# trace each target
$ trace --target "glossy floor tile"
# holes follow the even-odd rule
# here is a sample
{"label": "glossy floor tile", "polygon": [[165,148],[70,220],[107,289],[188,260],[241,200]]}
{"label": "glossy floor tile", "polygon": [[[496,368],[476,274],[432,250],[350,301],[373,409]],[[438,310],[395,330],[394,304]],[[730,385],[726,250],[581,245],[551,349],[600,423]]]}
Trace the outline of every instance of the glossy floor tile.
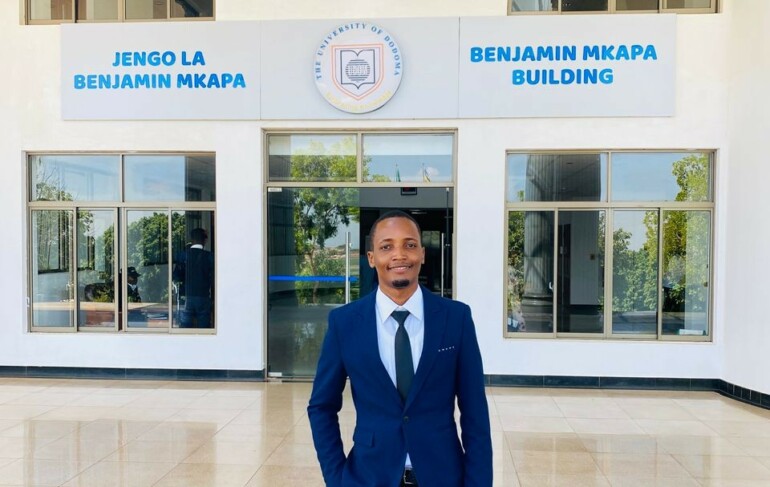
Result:
{"label": "glossy floor tile", "polygon": [[[323,481],[316,459],[305,409],[312,386],[307,383],[262,383],[27,379],[0,379],[0,486],[129,487],[323,487]],[[739,403],[713,393],[689,392],[499,388],[487,388],[493,446],[494,487],[566,486],[639,487],[770,486],[770,411]],[[346,448],[350,448],[356,413],[348,396],[339,417]]]}

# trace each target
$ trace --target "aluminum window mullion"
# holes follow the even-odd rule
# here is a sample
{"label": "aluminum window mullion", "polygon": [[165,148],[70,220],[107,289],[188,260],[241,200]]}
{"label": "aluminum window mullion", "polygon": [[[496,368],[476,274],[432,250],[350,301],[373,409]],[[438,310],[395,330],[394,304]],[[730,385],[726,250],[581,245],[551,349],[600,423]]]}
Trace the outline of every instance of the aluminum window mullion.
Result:
{"label": "aluminum window mullion", "polygon": [[173,209],[169,207],[167,210],[167,255],[166,257],[168,262],[167,269],[167,274],[166,278],[167,282],[167,291],[168,327],[167,332],[171,333],[173,322],[173,295],[172,270],[173,266],[172,239],[173,237],[172,222]]}
{"label": "aluminum window mullion", "polygon": [[69,283],[70,287],[69,292],[69,299],[74,304],[70,313],[72,326],[70,328],[77,333],[78,325],[77,319],[78,315],[77,288],[78,283],[77,247],[78,242],[77,235],[77,223],[78,207],[67,211],[71,213],[70,220],[71,224],[68,232],[71,239],[71,247],[69,251],[71,279]]}
{"label": "aluminum window mullion", "polygon": [[364,172],[363,163],[363,133],[359,131],[356,135],[356,150],[357,166],[356,183],[359,184],[363,183],[363,176]]}
{"label": "aluminum window mullion", "polygon": [[604,297],[605,301],[604,312],[604,338],[611,338],[613,333],[612,327],[613,299],[613,279],[614,251],[613,243],[614,243],[613,235],[614,223],[614,210],[607,210],[605,218],[605,265],[604,274],[605,284]]}
{"label": "aluminum window mullion", "polygon": [[663,338],[662,330],[663,296],[662,287],[663,265],[663,207],[657,208],[658,216],[658,261],[657,284],[657,288],[656,292],[657,298],[657,340],[662,340]]}
{"label": "aluminum window mullion", "polygon": [[560,257],[559,248],[559,209],[557,208],[552,210],[553,216],[553,253],[553,262],[552,277],[550,285],[552,296],[552,337],[556,338],[557,334],[558,314],[557,315],[558,308],[557,304],[558,300],[558,284],[557,280],[558,274],[558,262]]}

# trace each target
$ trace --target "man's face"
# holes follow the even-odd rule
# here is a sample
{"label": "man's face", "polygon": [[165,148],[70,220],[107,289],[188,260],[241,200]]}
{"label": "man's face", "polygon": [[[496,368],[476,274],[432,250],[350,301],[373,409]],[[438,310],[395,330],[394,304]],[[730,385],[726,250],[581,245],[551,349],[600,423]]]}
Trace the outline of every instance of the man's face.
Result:
{"label": "man's face", "polygon": [[417,226],[407,218],[395,217],[379,222],[373,234],[372,243],[373,250],[367,253],[370,267],[376,269],[380,287],[387,296],[402,295],[411,296],[418,284],[418,277],[421,266],[424,262],[425,251],[421,244]]}

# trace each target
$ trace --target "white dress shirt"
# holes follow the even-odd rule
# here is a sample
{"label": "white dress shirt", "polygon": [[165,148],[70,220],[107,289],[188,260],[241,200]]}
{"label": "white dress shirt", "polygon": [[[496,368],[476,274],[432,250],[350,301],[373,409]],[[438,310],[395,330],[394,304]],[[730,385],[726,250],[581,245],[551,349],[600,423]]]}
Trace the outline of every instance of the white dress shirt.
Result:
{"label": "white dress shirt", "polygon": [[[395,310],[408,310],[409,314],[404,325],[409,336],[412,353],[413,365],[416,372],[422,352],[424,340],[424,320],[423,299],[422,290],[419,286],[414,294],[401,306],[395,303],[378,288],[376,295],[376,310],[378,345],[380,357],[384,366],[395,387],[396,386],[395,335],[398,328],[398,323],[390,314]],[[411,461],[407,453],[405,467],[411,467]]]}

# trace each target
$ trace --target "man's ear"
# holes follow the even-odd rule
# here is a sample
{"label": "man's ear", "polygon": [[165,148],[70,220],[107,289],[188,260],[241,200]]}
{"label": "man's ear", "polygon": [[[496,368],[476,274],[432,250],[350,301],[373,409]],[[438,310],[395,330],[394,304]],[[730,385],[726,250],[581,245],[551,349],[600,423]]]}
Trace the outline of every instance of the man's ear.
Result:
{"label": "man's ear", "polygon": [[374,261],[373,258],[373,252],[371,251],[367,251],[367,255],[368,261],[370,268],[374,269],[375,267]]}

